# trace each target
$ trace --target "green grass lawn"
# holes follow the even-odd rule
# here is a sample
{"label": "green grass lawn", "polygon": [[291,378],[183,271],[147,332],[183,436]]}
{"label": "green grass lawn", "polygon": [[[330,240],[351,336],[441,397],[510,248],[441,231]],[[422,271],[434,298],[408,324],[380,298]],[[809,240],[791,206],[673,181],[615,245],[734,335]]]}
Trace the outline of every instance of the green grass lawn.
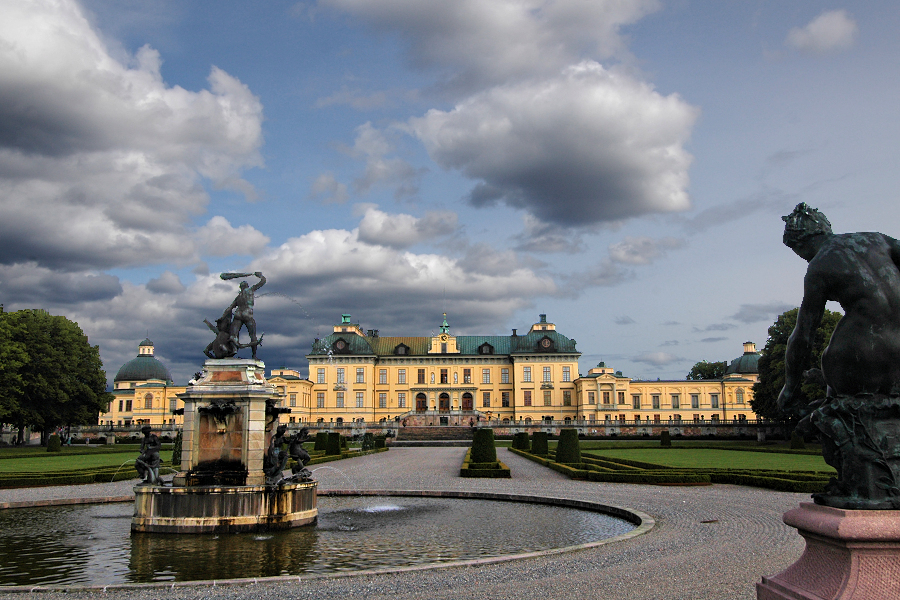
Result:
{"label": "green grass lawn", "polygon": [[631,448],[613,449],[609,448],[588,450],[583,445],[581,449],[597,455],[633,460],[673,467],[692,468],[766,469],[773,470],[834,472],[821,456],[790,454],[734,451],[721,449],[659,448]]}
{"label": "green grass lawn", "polygon": [[[0,473],[33,472],[43,473],[48,472],[60,472],[101,467],[119,466],[128,461],[132,463],[139,453],[137,447],[124,449],[118,452],[102,451],[91,453],[78,452],[74,446],[71,453],[67,452],[70,448],[65,448],[59,453],[48,453],[45,448],[40,448],[26,454],[0,460]],[[164,464],[171,459],[171,450],[160,452]]]}

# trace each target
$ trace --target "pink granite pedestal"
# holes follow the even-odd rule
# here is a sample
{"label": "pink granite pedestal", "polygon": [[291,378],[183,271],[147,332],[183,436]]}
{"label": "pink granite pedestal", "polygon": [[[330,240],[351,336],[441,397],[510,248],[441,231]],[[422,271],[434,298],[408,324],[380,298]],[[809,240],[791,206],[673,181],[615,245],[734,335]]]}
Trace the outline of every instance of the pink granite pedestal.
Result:
{"label": "pink granite pedestal", "polygon": [[900,600],[900,510],[846,510],[802,502],[800,507],[788,511],[783,518],[785,523],[796,528],[806,541],[806,548],[802,556],[782,573],[762,580],[757,586],[757,600]]}

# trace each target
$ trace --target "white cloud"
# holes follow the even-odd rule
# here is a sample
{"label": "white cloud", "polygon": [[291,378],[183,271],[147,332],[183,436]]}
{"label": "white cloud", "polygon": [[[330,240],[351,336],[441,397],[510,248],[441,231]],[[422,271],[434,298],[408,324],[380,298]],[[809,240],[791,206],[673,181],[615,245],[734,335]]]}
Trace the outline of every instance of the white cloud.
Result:
{"label": "white cloud", "polygon": [[433,109],[420,118],[409,119],[409,130],[423,142],[432,159],[446,169],[456,169],[481,182],[471,191],[470,202],[477,207],[499,202],[528,210],[540,220],[570,226],[586,225],[654,213],[686,210],[690,205],[687,191],[690,156],[683,147],[698,112],[675,95],[662,96],[645,83],[591,61],[585,61],[564,70],[555,77],[488,89],[472,96],[449,111]]}
{"label": "white cloud", "polygon": [[151,292],[158,294],[178,294],[182,292],[186,289],[178,276],[170,271],[164,271],[159,277],[149,280],[146,285],[146,289]]}
{"label": "white cloud", "polygon": [[629,237],[619,243],[608,246],[610,257],[615,262],[633,265],[646,265],[665,255],[667,250],[682,248],[685,244],[684,240],[668,237],[657,240],[647,237]]}
{"label": "white cloud", "polygon": [[258,100],[241,82],[214,66],[209,76],[209,89],[196,92],[166,85],[161,78],[159,53],[146,46],[137,51],[130,67],[114,59],[73,1],[6,2],[0,26],[0,198],[0,254],[5,262],[33,261],[56,268],[103,268],[138,265],[192,257],[196,251],[186,227],[191,216],[204,212],[208,197],[200,182],[207,178],[213,186],[242,189],[253,197],[252,188],[239,177],[244,168],[260,165],[262,108]]}
{"label": "white cloud", "polygon": [[543,222],[527,212],[522,218],[524,226],[523,231],[513,238],[517,242],[516,249],[518,250],[547,253],[565,253],[574,254],[585,250],[581,237],[568,228],[552,223]]}
{"label": "white cloud", "polygon": [[420,218],[407,214],[397,214],[391,215],[380,210],[374,205],[362,205],[363,215],[359,225],[358,236],[360,241],[372,244],[387,246],[395,248],[406,248],[421,242],[452,234],[457,229],[458,223],[457,214],[450,212],[429,212]]}
{"label": "white cloud", "polygon": [[346,184],[342,183],[337,180],[332,172],[325,172],[318,176],[312,186],[310,196],[314,198],[318,198],[325,203],[343,204],[347,202],[349,198],[349,193]]}
{"label": "white cloud", "polygon": [[320,0],[320,4],[351,13],[379,29],[399,34],[409,43],[408,54],[410,62],[417,66],[444,69],[452,85],[469,89],[554,73],[586,56],[606,58],[622,52],[624,48],[619,29],[658,9],[661,4],[656,0],[491,0],[463,0],[455,2],[422,2],[418,0]]}
{"label": "white cloud", "polygon": [[680,362],[684,362],[684,359],[670,353],[656,351],[658,352],[644,352],[630,359],[635,362],[643,363],[658,367],[661,367]]}
{"label": "white cloud", "polygon": [[786,44],[802,52],[818,54],[849,49],[854,44],[858,30],[858,26],[845,10],[834,10],[824,12],[803,27],[791,29],[786,38]]}
{"label": "white cloud", "polygon": [[262,251],[271,239],[250,225],[243,225],[236,228],[232,226],[228,220],[221,216],[214,216],[203,226],[197,232],[197,239],[204,254],[214,256],[247,255],[255,255]]}
{"label": "white cloud", "polygon": [[384,132],[373,127],[368,122],[357,128],[357,136],[351,151],[352,155],[365,160],[365,173],[353,181],[354,191],[358,194],[366,194],[376,185],[386,185],[394,188],[396,198],[400,199],[416,195],[419,189],[419,179],[425,170],[417,169],[403,159],[387,156],[394,149]]}
{"label": "white cloud", "polygon": [[730,318],[745,323],[752,323],[764,321],[774,322],[777,317],[782,313],[796,307],[782,302],[773,302],[766,304],[742,304],[737,312]]}

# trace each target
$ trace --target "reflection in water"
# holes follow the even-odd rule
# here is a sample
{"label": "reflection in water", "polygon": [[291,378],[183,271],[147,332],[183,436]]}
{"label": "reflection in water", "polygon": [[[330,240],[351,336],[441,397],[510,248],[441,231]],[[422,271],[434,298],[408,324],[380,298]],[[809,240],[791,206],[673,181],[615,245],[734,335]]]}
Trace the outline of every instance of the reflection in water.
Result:
{"label": "reflection in water", "polygon": [[6,510],[0,512],[0,585],[69,584],[103,585],[132,582],[205,580],[358,570],[487,557],[579,544],[611,537],[630,531],[634,526],[618,519],[586,511],[533,504],[440,498],[320,497],[318,524],[279,532],[209,535],[129,534],[133,504],[98,505]]}

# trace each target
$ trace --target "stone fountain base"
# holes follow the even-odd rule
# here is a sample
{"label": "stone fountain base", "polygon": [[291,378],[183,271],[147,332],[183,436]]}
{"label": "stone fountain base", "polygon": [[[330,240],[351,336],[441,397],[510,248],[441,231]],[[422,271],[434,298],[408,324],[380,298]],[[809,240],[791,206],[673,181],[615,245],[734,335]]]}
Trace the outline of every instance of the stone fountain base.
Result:
{"label": "stone fountain base", "polygon": [[779,574],[762,580],[757,586],[757,600],[862,600],[896,598],[900,589],[900,510],[848,510],[802,502],[800,507],[788,511],[783,518],[785,523],[796,528],[806,541],[806,549],[798,561]]}
{"label": "stone fountain base", "polygon": [[314,523],[317,517],[317,481],[271,486],[194,486],[172,487],[141,485],[135,487],[135,507],[131,528],[132,532],[175,533],[229,533],[262,531],[291,528]]}

